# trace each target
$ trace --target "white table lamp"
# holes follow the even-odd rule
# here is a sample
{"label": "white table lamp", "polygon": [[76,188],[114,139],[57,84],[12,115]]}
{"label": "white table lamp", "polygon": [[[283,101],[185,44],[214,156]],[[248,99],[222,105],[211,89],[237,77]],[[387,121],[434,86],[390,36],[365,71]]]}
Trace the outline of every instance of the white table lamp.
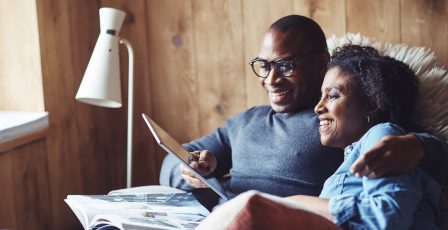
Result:
{"label": "white table lamp", "polygon": [[128,86],[128,111],[127,134],[127,169],[126,186],[131,188],[132,174],[132,136],[133,96],[133,50],[131,44],[125,39],[118,37],[119,32],[126,14],[123,11],[111,8],[102,8],[99,10],[100,20],[100,34],[94,49],[83,78],[75,98],[79,101],[89,104],[103,107],[114,108],[120,108],[122,105],[120,79],[119,50],[119,44],[123,44],[127,47],[129,61]]}

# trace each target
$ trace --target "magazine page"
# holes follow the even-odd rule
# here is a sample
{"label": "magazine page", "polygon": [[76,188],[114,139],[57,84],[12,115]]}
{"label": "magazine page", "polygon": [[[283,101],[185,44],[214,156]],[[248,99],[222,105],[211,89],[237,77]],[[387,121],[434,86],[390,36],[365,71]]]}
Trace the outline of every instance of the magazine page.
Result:
{"label": "magazine page", "polygon": [[186,193],[186,191],[171,187],[158,185],[149,185],[147,186],[141,186],[128,188],[115,190],[109,192],[108,195],[125,194],[149,194],[160,193],[158,194],[167,193]]}
{"label": "magazine page", "polygon": [[194,229],[198,226],[200,222],[204,217],[199,218],[195,215],[164,212],[146,212],[134,213],[124,213],[119,215],[115,214],[101,214],[96,216],[93,220],[90,226],[94,228],[106,225],[111,225],[123,230],[130,229],[164,229],[168,230],[179,229]]}
{"label": "magazine page", "polygon": [[[64,200],[72,210],[78,219],[85,230],[87,230],[89,226],[89,219],[87,216],[88,215],[84,212],[83,212],[82,208],[77,206],[76,202],[66,199]],[[93,219],[93,215],[92,217],[90,219]]]}
{"label": "magazine page", "polygon": [[66,200],[67,204],[73,209],[75,214],[79,218],[85,229],[88,229],[84,223],[88,223],[89,227],[99,219],[105,219],[105,216],[113,217],[123,223],[131,225],[157,228],[162,229],[192,229],[199,224],[200,221],[210,214],[208,210],[199,203],[191,193],[163,193],[161,194],[128,194],[106,195],[69,195]]}

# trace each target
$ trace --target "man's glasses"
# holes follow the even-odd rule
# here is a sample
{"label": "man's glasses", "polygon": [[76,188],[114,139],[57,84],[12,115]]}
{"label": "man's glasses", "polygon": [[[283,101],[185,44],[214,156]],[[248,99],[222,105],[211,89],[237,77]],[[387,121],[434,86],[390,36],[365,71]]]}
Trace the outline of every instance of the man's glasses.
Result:
{"label": "man's glasses", "polygon": [[297,62],[310,55],[315,53],[317,52],[311,52],[307,54],[298,58],[283,58],[272,61],[268,61],[264,59],[257,57],[250,61],[249,63],[251,66],[253,71],[258,77],[263,78],[267,78],[270,72],[274,67],[276,69],[274,70],[278,73],[283,77],[290,77],[294,72],[295,67]]}

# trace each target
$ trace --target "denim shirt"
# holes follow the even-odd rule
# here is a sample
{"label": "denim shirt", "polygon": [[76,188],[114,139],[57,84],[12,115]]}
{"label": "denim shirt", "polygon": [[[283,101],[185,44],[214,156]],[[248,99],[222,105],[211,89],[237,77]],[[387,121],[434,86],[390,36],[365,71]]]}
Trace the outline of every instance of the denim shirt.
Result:
{"label": "denim shirt", "polygon": [[438,219],[439,209],[438,205],[442,190],[436,181],[419,168],[407,174],[399,176],[390,176],[372,179],[366,177],[358,178],[349,172],[351,165],[364,153],[381,140],[385,135],[400,135],[405,133],[401,127],[391,123],[382,123],[373,127],[363,135],[361,139],[346,148],[344,155],[344,161],[334,174],[326,181],[319,197],[329,199],[329,210],[333,217],[336,224],[346,229],[439,229],[436,223]]}

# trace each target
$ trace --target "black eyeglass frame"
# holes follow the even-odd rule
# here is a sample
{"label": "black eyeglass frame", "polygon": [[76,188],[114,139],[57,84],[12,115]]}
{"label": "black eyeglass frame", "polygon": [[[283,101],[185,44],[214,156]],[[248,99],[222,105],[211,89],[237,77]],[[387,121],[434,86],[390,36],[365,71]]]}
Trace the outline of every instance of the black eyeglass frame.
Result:
{"label": "black eyeglass frame", "polygon": [[[264,59],[257,57],[253,59],[249,62],[253,71],[256,76],[264,79],[268,77],[273,68],[272,65],[274,65],[274,68],[277,68],[276,71],[280,73],[282,77],[283,77],[287,78],[292,76],[294,72],[296,64],[303,59],[321,51],[312,51],[308,53],[299,57],[292,57],[280,58],[276,60],[272,61],[268,61]],[[266,63],[264,64],[269,64],[270,68],[267,72],[266,76],[260,76],[255,69],[254,64],[254,63],[258,61],[260,61]],[[277,63],[281,63],[279,62],[290,62],[287,64],[291,64],[292,66],[291,74],[286,76],[283,72],[279,70],[278,67]]]}

